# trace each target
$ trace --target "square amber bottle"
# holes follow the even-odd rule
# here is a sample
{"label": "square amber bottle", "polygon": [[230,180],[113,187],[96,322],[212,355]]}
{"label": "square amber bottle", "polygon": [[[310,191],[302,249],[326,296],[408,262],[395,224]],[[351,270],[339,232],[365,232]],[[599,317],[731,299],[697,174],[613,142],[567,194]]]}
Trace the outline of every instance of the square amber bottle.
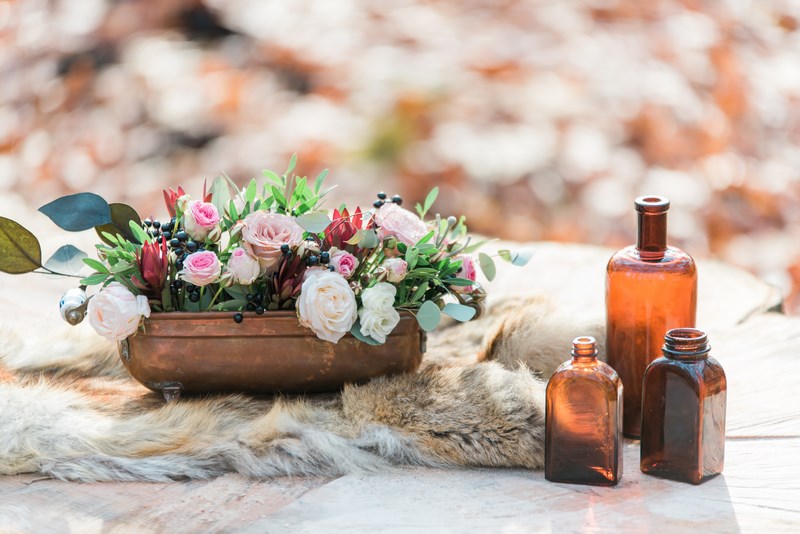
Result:
{"label": "square amber bottle", "polygon": [[727,385],[725,374],[720,364],[708,355],[710,350],[706,334],[694,328],[671,329],[665,337],[664,356],[653,361],[646,370],[643,385],[641,454],[641,469],[644,473],[674,480],[698,484],[722,472],[724,461],[724,453]]}
{"label": "square amber bottle", "polygon": [[610,366],[596,359],[597,352],[595,340],[589,336],[576,338],[573,342],[572,360],[566,362],[558,368],[548,383],[546,395],[545,477],[548,481],[594,485],[616,485],[622,477],[622,383],[617,374]]}

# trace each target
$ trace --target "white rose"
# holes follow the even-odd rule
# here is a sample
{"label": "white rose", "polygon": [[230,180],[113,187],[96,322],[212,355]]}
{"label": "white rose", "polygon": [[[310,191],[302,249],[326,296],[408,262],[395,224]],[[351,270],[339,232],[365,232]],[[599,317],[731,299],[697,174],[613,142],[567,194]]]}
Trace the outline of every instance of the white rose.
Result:
{"label": "white rose", "polygon": [[381,266],[386,274],[386,278],[389,282],[398,283],[404,280],[407,274],[408,268],[408,263],[403,259],[398,257],[396,258],[390,258],[384,261]]}
{"label": "white rose", "polygon": [[238,247],[232,251],[227,266],[228,270],[233,276],[234,282],[244,285],[251,285],[260,274],[260,266],[257,258],[251,255],[243,247]]}
{"label": "white rose", "polygon": [[300,323],[314,331],[318,338],[334,343],[338,342],[344,335],[350,331],[358,316],[356,298],[347,281],[338,274],[331,272],[321,273],[308,277],[303,283],[300,295],[297,300],[297,307]]}
{"label": "white rose", "polygon": [[394,302],[397,289],[392,284],[381,282],[362,292],[362,308],[358,311],[361,325],[361,333],[372,338],[381,343],[385,342],[387,337],[399,323],[400,315],[394,307]]}
{"label": "white rose", "polygon": [[91,326],[102,336],[113,341],[120,341],[136,333],[142,316],[150,317],[150,309],[147,297],[141,295],[136,296],[123,285],[117,282],[112,282],[97,294],[89,300],[87,312]]}

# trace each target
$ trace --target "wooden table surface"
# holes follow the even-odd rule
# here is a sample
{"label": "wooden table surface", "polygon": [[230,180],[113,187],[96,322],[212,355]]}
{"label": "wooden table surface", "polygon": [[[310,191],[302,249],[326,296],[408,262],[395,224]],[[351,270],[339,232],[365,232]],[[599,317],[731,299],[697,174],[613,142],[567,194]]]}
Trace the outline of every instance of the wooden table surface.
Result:
{"label": "wooden table surface", "polygon": [[[404,468],[376,474],[325,478],[283,478],[256,482],[231,474],[214,480],[164,484],[138,483],[79,484],[17,476],[0,478],[0,532],[454,532],[603,531],[670,532],[693,530],[708,532],[800,532],[800,394],[796,393],[800,369],[800,319],[769,311],[781,302],[777,291],[743,272],[716,262],[700,262],[699,327],[708,329],[714,355],[724,366],[729,380],[728,433],[724,474],[696,487],[642,475],[638,469],[638,442],[626,442],[623,483],[611,489],[545,482],[541,471],[483,469],[450,469]],[[595,247],[537,243],[538,255],[524,270],[530,291],[548,294],[560,304],[602,319],[603,269],[611,251]],[[31,298],[23,305],[16,299],[25,292],[24,284],[0,286],[4,322],[12,321],[8,303],[37,310],[43,304]],[[501,270],[494,288],[497,293],[519,290]]]}

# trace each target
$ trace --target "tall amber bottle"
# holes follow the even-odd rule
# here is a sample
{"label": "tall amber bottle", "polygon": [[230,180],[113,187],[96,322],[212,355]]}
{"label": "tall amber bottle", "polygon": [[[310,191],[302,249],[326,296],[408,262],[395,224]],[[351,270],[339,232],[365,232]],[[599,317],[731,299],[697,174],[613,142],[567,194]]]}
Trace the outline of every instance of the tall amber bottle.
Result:
{"label": "tall amber bottle", "polygon": [[653,361],[646,370],[643,386],[643,421],[641,441],[641,470],[645,473],[675,480],[698,484],[722,472],[724,461],[725,424],[726,414],[726,376],[720,364],[708,355],[710,350],[706,334],[700,330],[687,328],[670,330],[665,337],[664,356]]}
{"label": "tall amber bottle", "polygon": [[666,245],[668,201],[665,197],[647,196],[635,199],[635,205],[638,216],[638,242],[619,251],[608,261],[606,283],[607,361],[619,374],[625,389],[623,426],[624,436],[639,438],[641,426],[641,388],[644,371],[650,362],[660,356],[663,337],[672,328],[695,327],[697,291],[697,274],[694,260],[682,250]]}
{"label": "tall amber bottle", "polygon": [[622,384],[616,372],[608,365],[596,359],[597,352],[595,339],[589,336],[576,338],[573,342],[572,359],[562,364],[551,377],[546,392],[545,476],[548,481],[597,485],[616,485],[622,476]]}

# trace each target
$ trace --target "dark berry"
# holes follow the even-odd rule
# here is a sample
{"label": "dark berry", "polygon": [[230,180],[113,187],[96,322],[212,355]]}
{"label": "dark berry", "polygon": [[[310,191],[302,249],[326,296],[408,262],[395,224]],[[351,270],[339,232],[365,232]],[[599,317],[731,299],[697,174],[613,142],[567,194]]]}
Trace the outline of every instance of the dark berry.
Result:
{"label": "dark berry", "polygon": [[261,315],[263,315],[265,312],[265,308],[262,306],[257,306],[255,310],[256,314]]}
{"label": "dark berry", "polygon": [[170,232],[173,230],[174,226],[172,221],[165,223],[162,226],[162,230],[166,232]]}
{"label": "dark berry", "polygon": [[196,242],[192,241],[188,241],[186,244],[186,250],[190,253],[197,251],[198,247]]}
{"label": "dark berry", "polygon": [[153,220],[152,223],[153,228],[158,229],[162,226],[161,225],[160,221],[156,220]]}
{"label": "dark berry", "polygon": [[308,257],[306,261],[308,266],[313,266],[318,265],[319,261],[319,259],[316,255],[312,255]]}
{"label": "dark berry", "polygon": [[249,302],[246,307],[247,311],[255,311],[256,307],[255,303]]}
{"label": "dark berry", "polygon": [[176,288],[181,288],[183,285],[183,280],[179,279],[178,279],[173,282],[173,283]]}
{"label": "dark berry", "polygon": [[282,244],[280,249],[283,254],[286,254],[290,252],[290,248],[288,244]]}
{"label": "dark berry", "polygon": [[332,265],[328,265],[328,270],[332,272],[335,272],[335,267]]}
{"label": "dark berry", "polygon": [[392,202],[398,205],[402,205],[403,200],[402,199],[399,195],[394,195],[392,198]]}
{"label": "dark berry", "polygon": [[143,222],[145,226],[149,228],[150,227],[152,226],[152,221],[149,219],[145,219]]}
{"label": "dark berry", "polygon": [[244,318],[244,317],[242,313],[237,313],[233,315],[233,320],[237,323],[242,323]]}
{"label": "dark berry", "polygon": [[376,208],[380,208],[384,203],[384,201],[378,200],[376,200],[373,204],[374,207]]}
{"label": "dark berry", "polygon": [[377,194],[377,198],[381,200],[385,200],[387,197],[386,193],[384,192],[380,192]]}
{"label": "dark berry", "polygon": [[255,295],[251,294],[246,294],[246,300],[249,302],[253,301],[255,299]]}
{"label": "dark berry", "polygon": [[322,251],[320,255],[320,263],[324,264],[328,264],[330,261],[330,256],[329,252],[325,251]]}
{"label": "dark berry", "polygon": [[162,233],[162,237],[166,240],[171,240],[172,236],[171,232],[169,231],[163,231]]}
{"label": "dark berry", "polygon": [[188,239],[188,235],[183,229],[175,234],[175,238],[176,238],[180,241],[185,241]]}
{"label": "dark berry", "polygon": [[197,287],[192,284],[187,284],[186,286],[186,290],[189,292],[194,292]]}
{"label": "dark berry", "polygon": [[183,261],[179,259],[179,260],[176,261],[175,266],[178,271],[182,270],[184,266],[184,265]]}
{"label": "dark berry", "polygon": [[171,285],[170,288],[170,293],[174,295],[177,295],[178,292],[178,288],[173,285]]}
{"label": "dark berry", "polygon": [[192,302],[198,302],[200,299],[200,294],[198,293],[190,293],[189,296],[189,300]]}
{"label": "dark berry", "polygon": [[177,238],[172,238],[169,243],[170,246],[174,249],[180,247],[181,243]]}

